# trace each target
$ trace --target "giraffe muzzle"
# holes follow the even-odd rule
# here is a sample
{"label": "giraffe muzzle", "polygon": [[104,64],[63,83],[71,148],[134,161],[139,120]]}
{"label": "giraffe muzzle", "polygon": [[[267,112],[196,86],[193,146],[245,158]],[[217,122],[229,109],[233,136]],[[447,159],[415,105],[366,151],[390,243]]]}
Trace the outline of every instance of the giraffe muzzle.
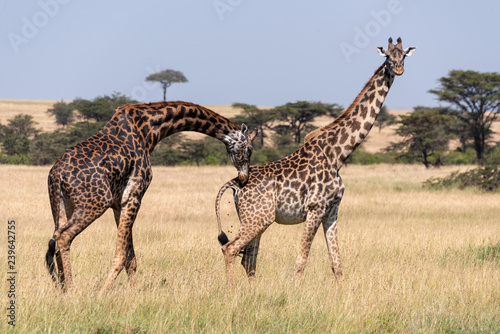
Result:
{"label": "giraffe muzzle", "polygon": [[405,69],[401,66],[396,66],[394,69],[394,73],[399,76],[403,74],[404,70]]}
{"label": "giraffe muzzle", "polygon": [[238,179],[241,185],[245,185],[247,183],[248,179],[248,174],[242,173],[244,172],[239,172],[238,175]]}

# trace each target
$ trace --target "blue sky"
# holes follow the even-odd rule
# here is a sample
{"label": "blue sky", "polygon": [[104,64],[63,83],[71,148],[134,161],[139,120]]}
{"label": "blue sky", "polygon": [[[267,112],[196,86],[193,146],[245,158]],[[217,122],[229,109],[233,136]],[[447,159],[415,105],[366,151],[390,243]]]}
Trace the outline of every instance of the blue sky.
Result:
{"label": "blue sky", "polygon": [[402,37],[404,47],[417,46],[417,51],[405,61],[405,73],[396,79],[386,100],[388,109],[410,109],[417,105],[432,106],[439,105],[434,96],[426,91],[437,87],[437,80],[454,68],[489,72],[500,72],[499,31],[500,2],[480,0],[473,1],[405,0],[325,1],[246,0],[118,1],[40,0],[34,1],[0,0],[0,99],[73,100],[76,96],[89,99],[116,91],[146,102],[161,100],[162,94],[160,87],[143,81],[148,74],[164,69],[175,69],[184,73],[190,82],[172,85],[167,92],[167,100],[183,100],[206,105],[224,105],[241,102],[263,106],[275,106],[299,100],[317,101],[340,104],[347,107],[383,60],[375,50],[376,45],[387,47],[387,37]]}

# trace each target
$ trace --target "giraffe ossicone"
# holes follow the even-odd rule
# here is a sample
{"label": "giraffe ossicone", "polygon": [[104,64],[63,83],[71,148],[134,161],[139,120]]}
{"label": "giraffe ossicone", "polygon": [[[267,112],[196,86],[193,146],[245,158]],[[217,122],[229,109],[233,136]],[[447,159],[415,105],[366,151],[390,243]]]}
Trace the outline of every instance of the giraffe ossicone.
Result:
{"label": "giraffe ossicone", "polygon": [[[134,284],[137,264],[132,239],[132,227],[140,207],[142,199],[152,179],[150,154],[163,138],[181,131],[195,131],[217,138],[224,143],[234,165],[238,171],[238,179],[241,186],[248,181],[250,159],[252,152],[252,141],[256,133],[248,133],[248,129],[244,124],[241,129],[224,117],[202,106],[182,101],[174,101],[132,105],[125,105],[119,108],[102,130],[93,136],[68,149],[50,170],[48,180],[49,195],[55,230],[46,254],[46,263],[53,280],[66,290],[72,286],[72,276],[70,258],[70,246],[75,237],[100,216],[109,208],[113,209],[118,232],[115,255],[112,266],[102,289],[101,293],[107,290],[124,267],[127,271],[131,284]],[[57,277],[54,273],[56,267],[54,256],[57,264]]]}
{"label": "giraffe ossicone", "polygon": [[[219,233],[218,237],[225,260],[227,281],[231,287],[234,283],[234,262],[237,255],[242,253],[242,264],[250,281],[255,279],[256,263],[261,235],[273,222],[290,225],[305,222],[295,267],[296,278],[300,277],[304,270],[312,242],[319,226],[323,225],[331,266],[337,280],[342,276],[342,269],[337,236],[337,214],[344,190],[344,185],[339,174],[339,170],[347,159],[366,137],[371,129],[396,75],[401,75],[404,71],[404,59],[415,51],[414,46],[403,50],[401,37],[394,46],[390,37],[388,48],[378,47],[377,51],[386,58],[348,108],[333,122],[308,134],[302,146],[297,151],[282,159],[265,165],[250,167],[249,182],[242,188],[236,179],[229,180],[219,191],[215,203]],[[240,221],[239,231],[231,241],[222,230],[220,216],[220,203],[223,193],[230,187],[233,191],[236,208]]]}

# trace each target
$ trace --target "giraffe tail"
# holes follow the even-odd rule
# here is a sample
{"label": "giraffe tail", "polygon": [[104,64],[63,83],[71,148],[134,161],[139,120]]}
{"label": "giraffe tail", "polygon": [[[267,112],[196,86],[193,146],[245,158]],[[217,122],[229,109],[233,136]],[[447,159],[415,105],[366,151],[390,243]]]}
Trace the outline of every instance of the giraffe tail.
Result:
{"label": "giraffe tail", "polygon": [[54,238],[50,238],[48,246],[48,250],[46,254],[46,265],[52,278],[52,280],[56,282],[57,280],[55,276],[54,271],[55,267],[54,260],[55,249],[56,243]]}
{"label": "giraffe tail", "polygon": [[[225,191],[229,188],[233,189],[235,195],[238,188],[237,184],[234,179],[233,179],[224,184],[219,191],[216,198],[215,205],[217,219],[219,235],[218,233],[218,239],[219,243],[223,246],[229,242],[227,235],[223,232],[221,224],[220,211],[220,202],[223,195]],[[235,198],[236,200],[236,195]]]}
{"label": "giraffe tail", "polygon": [[[59,207],[61,190],[59,181],[56,174],[53,169],[49,172],[48,184],[51,209],[55,225],[55,230],[57,230],[59,226]],[[54,235],[50,240],[48,244],[48,249],[45,257],[46,265],[51,276],[53,281],[58,282],[54,273],[55,268],[54,257],[56,249],[56,243]]]}

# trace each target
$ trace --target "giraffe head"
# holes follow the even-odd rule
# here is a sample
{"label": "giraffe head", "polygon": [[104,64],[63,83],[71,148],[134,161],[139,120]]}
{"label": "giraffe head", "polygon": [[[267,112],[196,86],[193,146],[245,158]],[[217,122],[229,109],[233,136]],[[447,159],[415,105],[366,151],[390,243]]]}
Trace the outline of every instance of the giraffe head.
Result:
{"label": "giraffe head", "polygon": [[257,133],[257,129],[248,134],[248,127],[243,123],[240,130],[231,132],[222,139],[226,144],[226,148],[233,164],[236,168],[238,172],[238,181],[243,185],[247,183],[249,175],[250,159],[253,149],[252,142]]}
{"label": "giraffe head", "polygon": [[401,38],[397,38],[397,43],[395,46],[392,42],[394,41],[390,37],[388,41],[389,42],[388,49],[384,49],[383,47],[376,47],[379,54],[386,57],[389,70],[394,74],[399,76],[403,74],[404,70],[404,60],[406,56],[411,56],[416,49],[416,47],[409,47],[403,50],[402,46],[402,42]]}

